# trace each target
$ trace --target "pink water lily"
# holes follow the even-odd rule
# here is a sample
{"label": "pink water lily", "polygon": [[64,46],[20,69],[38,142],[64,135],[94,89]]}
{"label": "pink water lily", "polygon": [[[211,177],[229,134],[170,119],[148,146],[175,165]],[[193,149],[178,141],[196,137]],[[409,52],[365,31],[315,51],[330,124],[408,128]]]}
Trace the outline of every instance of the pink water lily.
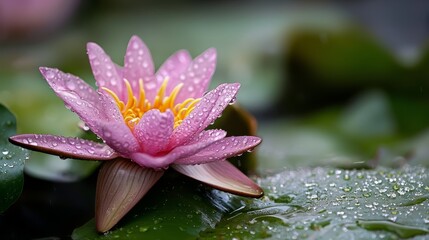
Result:
{"label": "pink water lily", "polygon": [[262,189],[225,159],[235,156],[252,149],[261,142],[260,138],[253,136],[226,137],[226,132],[222,130],[205,130],[235,98],[240,85],[237,83],[223,84],[205,94],[215,69],[216,61],[216,49],[208,49],[193,60],[187,51],[181,50],[169,57],[156,73],[149,49],[138,37],[133,36],[130,40],[127,48],[123,67],[116,65],[104,51],[96,43],[88,43],[87,48],[89,58],[98,89],[94,89],[78,77],[51,68],[41,67],[40,71],[56,94],[62,99],[67,107],[77,114],[90,130],[100,137],[104,143],[98,143],[83,139],[50,135],[28,134],[17,135],[10,138],[12,143],[34,150],[57,155],[63,158],[70,158],[90,160],[106,160],[100,171],[97,184],[96,209],[96,226],[98,231],[104,232],[110,229],[137,203],[158,180],[169,166],[185,175],[227,192],[250,197],[260,197],[263,193]]}

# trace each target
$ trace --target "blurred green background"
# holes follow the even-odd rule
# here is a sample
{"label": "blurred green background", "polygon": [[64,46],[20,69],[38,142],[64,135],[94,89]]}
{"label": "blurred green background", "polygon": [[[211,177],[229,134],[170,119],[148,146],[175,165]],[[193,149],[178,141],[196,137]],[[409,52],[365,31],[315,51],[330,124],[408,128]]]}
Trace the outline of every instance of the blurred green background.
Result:
{"label": "blurred green background", "polygon": [[[259,150],[261,171],[286,167],[329,165],[346,166],[372,161],[382,162],[386,155],[400,156],[397,162],[387,161],[385,165],[396,166],[408,161],[427,165],[425,146],[429,138],[427,131],[429,116],[427,109],[429,76],[427,43],[429,10],[425,1],[398,1],[386,7],[387,1],[203,1],[82,1],[76,0],[57,5],[50,1],[6,1],[2,2],[2,22],[0,34],[0,101],[18,117],[18,133],[32,132],[74,136],[81,134],[76,116],[67,110],[38,73],[38,66],[54,67],[81,77],[91,84],[95,84],[87,59],[85,46],[88,41],[99,43],[118,65],[122,63],[126,45],[131,35],[139,35],[150,48],[157,67],[171,54],[178,49],[188,49],[194,57],[209,47],[216,47],[218,51],[217,70],[213,78],[212,87],[222,82],[240,82],[242,86],[238,98],[239,104],[255,115],[259,123],[259,134],[265,139]],[[40,177],[65,181],[73,181],[89,174],[93,168],[83,172],[79,162],[56,161],[57,158],[39,154],[26,164],[26,172]]]}
{"label": "blurred green background", "polygon": [[[83,134],[78,126],[79,119],[65,108],[38,72],[40,66],[54,67],[78,76],[94,86],[94,81],[87,58],[85,47],[87,42],[96,42],[121,66],[128,39],[133,35],[139,35],[150,49],[157,67],[177,49],[188,49],[193,57],[210,47],[218,49],[218,62],[211,88],[222,82],[241,82],[238,103],[255,116],[259,123],[258,134],[264,140],[256,153],[259,175],[265,175],[285,169],[318,166],[362,169],[383,166],[398,168],[405,164],[429,166],[429,113],[428,109],[429,65],[429,3],[423,0],[405,1],[374,0],[350,1],[174,1],[101,0],[87,1],[72,0],[60,4],[53,0],[1,0],[0,6],[0,101],[17,116],[18,133],[46,133],[58,135],[74,136]],[[97,164],[71,160],[59,161],[57,157],[33,153],[25,168],[26,173],[34,177],[58,181],[71,182],[87,177],[96,168]]]}

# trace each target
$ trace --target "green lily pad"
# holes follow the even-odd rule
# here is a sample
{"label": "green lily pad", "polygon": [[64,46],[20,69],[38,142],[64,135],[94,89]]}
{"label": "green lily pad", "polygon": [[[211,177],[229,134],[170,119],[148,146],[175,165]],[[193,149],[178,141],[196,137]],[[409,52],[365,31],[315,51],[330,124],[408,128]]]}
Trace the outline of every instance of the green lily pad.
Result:
{"label": "green lily pad", "polygon": [[214,229],[208,229],[200,234],[200,239],[229,239],[235,237],[242,239],[369,239],[401,239],[405,238],[426,239],[429,235],[429,200],[429,173],[425,168],[411,167],[400,170],[369,170],[365,171],[319,168],[308,170],[287,171],[260,180],[260,184],[266,189],[266,197],[259,200],[243,200],[243,206],[236,211],[225,215]]}
{"label": "green lily pad", "polygon": [[28,151],[22,148],[13,145],[9,143],[8,138],[16,133],[16,122],[15,118],[4,106],[0,104],[0,176],[0,213],[4,212],[9,207],[15,202],[20,195],[22,191],[24,181],[23,176],[24,163],[28,156]]}
{"label": "green lily pad", "polygon": [[306,169],[286,171],[257,180],[267,194],[261,199],[243,198],[215,190],[206,191],[204,187],[184,178],[172,179],[166,178],[154,187],[139,205],[113,230],[104,234],[96,233],[93,220],[74,231],[72,238],[77,239],[167,239],[173,236],[178,239],[344,239],[424,239],[429,237],[429,173],[427,169],[416,167],[408,167],[398,170],[381,169],[375,170],[347,170],[327,168]]}

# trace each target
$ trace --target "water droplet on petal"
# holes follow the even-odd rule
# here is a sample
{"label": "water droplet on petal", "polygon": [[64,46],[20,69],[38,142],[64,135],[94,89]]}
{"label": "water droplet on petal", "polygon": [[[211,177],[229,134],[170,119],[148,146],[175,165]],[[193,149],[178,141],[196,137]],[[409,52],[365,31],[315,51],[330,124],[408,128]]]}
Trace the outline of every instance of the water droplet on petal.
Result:
{"label": "water droplet on petal", "polygon": [[229,105],[230,105],[234,104],[236,101],[236,97],[234,97],[230,100]]}
{"label": "water droplet on petal", "polygon": [[53,71],[48,71],[46,74],[46,78],[48,79],[52,79],[56,76],[55,75]]}
{"label": "water droplet on petal", "polygon": [[112,137],[111,136],[111,132],[109,131],[104,131],[104,136],[108,138]]}
{"label": "water droplet on petal", "polygon": [[156,84],[153,82],[149,82],[145,84],[145,88],[149,90],[154,90],[152,89],[156,88]]}
{"label": "water droplet on petal", "polygon": [[133,45],[132,45],[135,50],[139,49],[139,46],[138,42],[134,42]]}

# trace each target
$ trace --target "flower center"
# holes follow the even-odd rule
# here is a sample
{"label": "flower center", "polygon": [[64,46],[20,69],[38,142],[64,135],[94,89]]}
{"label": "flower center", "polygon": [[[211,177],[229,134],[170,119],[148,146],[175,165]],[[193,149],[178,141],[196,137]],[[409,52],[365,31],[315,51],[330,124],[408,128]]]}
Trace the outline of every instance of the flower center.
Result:
{"label": "flower center", "polygon": [[153,109],[157,109],[161,112],[165,112],[169,109],[174,115],[174,129],[181,124],[184,118],[194,109],[196,104],[201,100],[199,99],[189,98],[175,105],[175,101],[178,93],[183,85],[182,83],[177,85],[172,91],[169,96],[165,96],[165,92],[168,81],[168,78],[166,78],[159,89],[157,94],[154,99],[153,103],[146,99],[143,84],[143,80],[139,79],[139,90],[140,94],[138,100],[134,93],[128,80],[124,79],[128,95],[128,99],[125,104],[111,89],[101,87],[112,96],[116,103],[126,123],[130,129],[134,129],[135,125],[139,122],[142,116],[148,111]]}

